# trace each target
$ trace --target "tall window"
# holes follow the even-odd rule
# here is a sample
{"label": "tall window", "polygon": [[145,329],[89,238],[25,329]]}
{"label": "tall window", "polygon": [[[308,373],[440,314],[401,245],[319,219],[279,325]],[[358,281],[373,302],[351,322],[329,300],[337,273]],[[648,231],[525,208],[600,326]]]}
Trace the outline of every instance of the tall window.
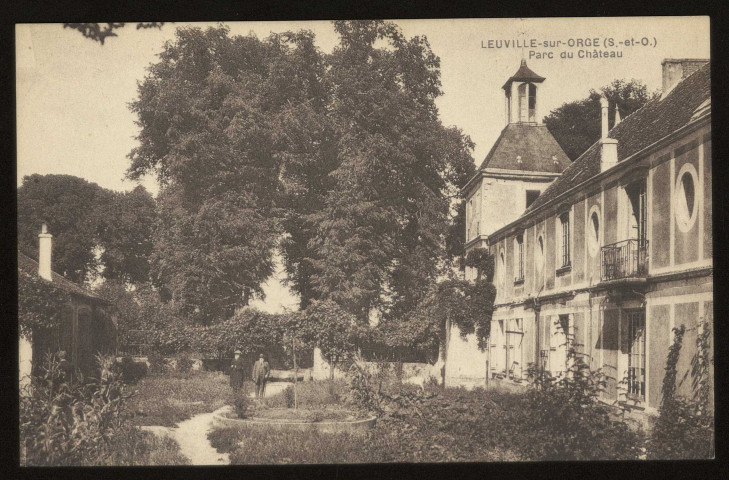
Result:
{"label": "tall window", "polygon": [[505,275],[505,261],[504,254],[503,250],[500,254],[499,269],[498,275],[499,280],[499,284],[503,286],[505,281],[506,276]]}
{"label": "tall window", "polygon": [[570,265],[570,224],[569,211],[560,216],[561,230],[561,245],[562,267],[566,267]]}
{"label": "tall window", "polygon": [[552,375],[557,377],[563,375],[567,367],[567,353],[569,350],[569,314],[563,314],[558,316],[557,321],[552,324],[553,331],[551,332],[550,345],[550,353],[549,357],[550,363],[550,370]]}
{"label": "tall window", "polygon": [[645,400],[645,374],[646,366],[645,347],[646,343],[645,336],[645,314],[644,310],[630,310],[627,315],[628,343],[628,372],[627,370],[628,397],[639,400]]}
{"label": "tall window", "polygon": [[640,246],[643,246],[647,237],[647,203],[646,182],[643,180],[630,185],[626,190],[632,207],[632,218],[631,224],[632,230],[630,238],[634,238],[638,240]]}
{"label": "tall window", "polygon": [[521,379],[523,370],[522,348],[523,332],[523,319],[519,318],[509,320],[506,333],[506,364],[508,377],[512,379]]}
{"label": "tall window", "polygon": [[524,277],[524,258],[523,239],[523,235],[519,235],[516,237],[515,254],[515,269],[516,275],[515,282],[523,281]]}

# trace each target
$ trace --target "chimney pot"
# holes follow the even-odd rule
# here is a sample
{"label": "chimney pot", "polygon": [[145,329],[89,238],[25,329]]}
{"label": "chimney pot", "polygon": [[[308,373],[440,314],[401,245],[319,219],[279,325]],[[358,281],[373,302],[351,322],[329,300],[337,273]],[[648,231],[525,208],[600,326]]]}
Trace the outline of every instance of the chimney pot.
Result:
{"label": "chimney pot", "polygon": [[41,232],[38,236],[39,238],[39,250],[38,273],[40,277],[48,281],[52,281],[52,270],[51,266],[52,256],[52,234],[48,233],[47,226],[44,222],[42,225]]}

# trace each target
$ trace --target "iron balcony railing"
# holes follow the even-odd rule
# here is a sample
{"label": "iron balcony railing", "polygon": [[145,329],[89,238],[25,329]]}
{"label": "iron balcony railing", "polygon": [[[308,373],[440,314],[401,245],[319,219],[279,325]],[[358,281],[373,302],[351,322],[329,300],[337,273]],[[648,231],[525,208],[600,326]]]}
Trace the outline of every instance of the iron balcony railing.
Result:
{"label": "iron balcony railing", "polygon": [[639,277],[647,275],[647,262],[648,240],[629,239],[603,246],[601,250],[601,281],[608,281],[624,278]]}

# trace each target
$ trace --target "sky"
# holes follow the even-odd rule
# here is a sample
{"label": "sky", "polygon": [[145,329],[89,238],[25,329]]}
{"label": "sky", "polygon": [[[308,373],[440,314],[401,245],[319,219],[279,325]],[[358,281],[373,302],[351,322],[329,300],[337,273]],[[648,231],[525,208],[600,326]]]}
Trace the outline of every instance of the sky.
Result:
{"label": "sky", "polygon": [[[457,126],[475,142],[474,161],[479,165],[505,125],[504,93],[500,86],[517,70],[523,58],[534,72],[546,78],[538,92],[538,110],[541,117],[564,103],[586,97],[590,91],[618,79],[640,79],[653,92],[661,87],[661,61],[666,58],[710,58],[709,17],[627,17],[619,18],[471,19],[417,20],[395,20],[405,36],[425,35],[440,61],[443,96],[436,101],[443,124]],[[25,175],[59,173],[74,175],[113,190],[132,190],[138,183],[123,179],[129,163],[126,155],[135,147],[138,128],[127,104],[136,98],[137,83],[144,79],[148,65],[155,63],[165,41],[173,40],[177,28],[187,26],[212,27],[218,23],[167,23],[160,29],[137,30],[132,23],[118,31],[118,37],[109,37],[103,46],[60,24],[22,24],[16,26],[17,186]],[[273,32],[307,29],[314,31],[318,47],[330,53],[338,39],[329,21],[308,22],[226,22],[232,35],[253,33],[261,39]],[[296,301],[280,283],[286,274],[280,269],[265,288],[268,300],[258,306],[272,312],[295,307]],[[622,58],[579,58],[581,52],[594,52],[621,52]],[[158,191],[153,177],[140,182],[155,195]],[[561,57],[569,52],[573,58]]]}

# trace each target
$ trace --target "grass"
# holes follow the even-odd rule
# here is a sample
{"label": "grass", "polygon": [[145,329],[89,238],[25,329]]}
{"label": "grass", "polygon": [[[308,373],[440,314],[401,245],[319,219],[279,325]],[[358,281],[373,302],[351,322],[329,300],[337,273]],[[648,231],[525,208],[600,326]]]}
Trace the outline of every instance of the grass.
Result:
{"label": "grass", "polygon": [[381,461],[376,455],[372,455],[368,449],[363,448],[363,438],[346,434],[331,434],[321,433],[313,428],[308,431],[264,431],[254,428],[232,427],[215,430],[208,434],[211,444],[220,452],[230,452],[231,465],[256,464],[303,464],[322,463],[326,464],[341,463],[371,463]]}
{"label": "grass", "polygon": [[[320,409],[332,406],[337,406],[342,405],[346,402],[348,391],[346,383],[342,380],[327,381],[321,381],[301,382],[297,383],[297,405],[299,409]],[[279,393],[266,398],[262,401],[262,406],[268,408],[292,408],[294,399],[293,384]]]}
{"label": "grass", "polygon": [[185,374],[171,373],[161,376],[148,376],[141,380],[134,388],[137,392],[128,402],[130,410],[135,413],[132,424],[137,425],[159,425],[172,427],[196,414],[210,412],[219,408],[230,402],[232,391],[229,385],[229,377],[219,372],[206,372],[202,371]]}
{"label": "grass", "polygon": [[158,437],[152,433],[139,430],[133,427],[119,433],[112,443],[113,454],[107,461],[96,463],[96,465],[133,466],[189,465],[189,460],[179,452],[179,446],[176,441],[166,436]]}

